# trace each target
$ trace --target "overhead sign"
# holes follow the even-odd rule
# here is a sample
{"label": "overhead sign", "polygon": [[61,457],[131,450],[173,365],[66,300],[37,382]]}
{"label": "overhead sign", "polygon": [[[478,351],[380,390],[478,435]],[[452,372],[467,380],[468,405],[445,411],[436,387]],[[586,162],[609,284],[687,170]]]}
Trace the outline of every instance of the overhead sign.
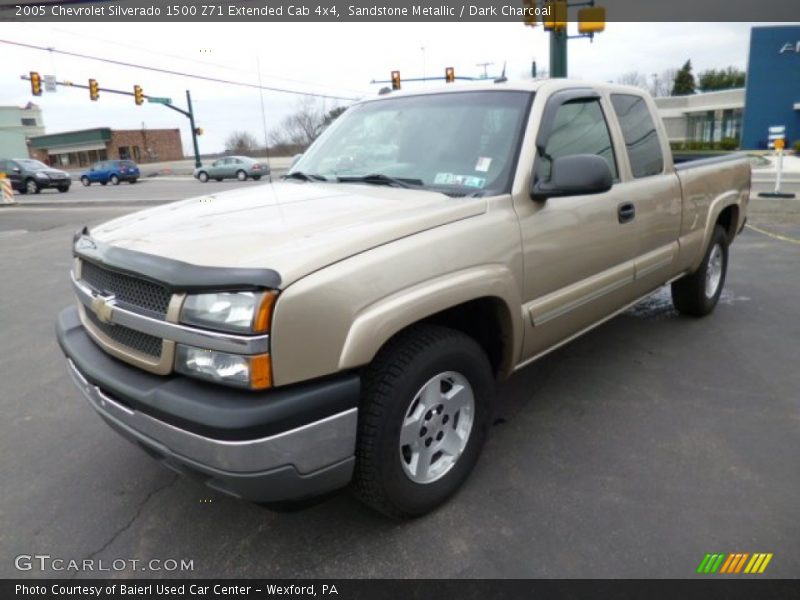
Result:
{"label": "overhead sign", "polygon": [[55,75],[44,75],[44,87],[45,91],[50,92],[56,92],[57,90],[56,78]]}
{"label": "overhead sign", "polygon": [[779,51],[779,54],[783,54],[785,53],[792,52],[800,54],[800,39],[796,42],[787,42],[783,45]]}
{"label": "overhead sign", "polygon": [[172,103],[172,99],[167,97],[148,97],[147,100],[151,103],[164,104],[171,105]]}

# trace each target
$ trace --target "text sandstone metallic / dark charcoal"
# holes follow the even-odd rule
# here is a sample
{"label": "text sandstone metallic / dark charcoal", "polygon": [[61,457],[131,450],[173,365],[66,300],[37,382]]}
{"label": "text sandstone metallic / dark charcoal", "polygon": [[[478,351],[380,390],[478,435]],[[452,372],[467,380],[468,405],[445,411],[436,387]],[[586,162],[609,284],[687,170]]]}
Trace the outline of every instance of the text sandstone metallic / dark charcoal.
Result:
{"label": "text sandstone metallic / dark charcoal", "polygon": [[115,342],[125,347],[158,359],[161,355],[162,345],[162,339],[129,328],[121,325],[114,325],[101,322],[91,310],[85,310],[86,314],[92,325],[105,335],[110,338]]}
{"label": "text sandstone metallic / dark charcoal", "polygon": [[81,279],[96,291],[104,295],[112,294],[120,305],[125,305],[134,309],[141,309],[151,315],[163,319],[165,318],[172,294],[164,287],[150,281],[102,268],[88,261],[83,261],[81,268]]}

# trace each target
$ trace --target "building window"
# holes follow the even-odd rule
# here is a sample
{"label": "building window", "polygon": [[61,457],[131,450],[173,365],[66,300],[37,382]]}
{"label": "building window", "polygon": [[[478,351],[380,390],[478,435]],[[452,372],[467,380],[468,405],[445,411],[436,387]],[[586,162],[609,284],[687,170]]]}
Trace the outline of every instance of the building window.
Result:
{"label": "building window", "polygon": [[21,118],[21,122],[22,126],[30,127],[34,127],[37,125],[36,120],[35,118]]}

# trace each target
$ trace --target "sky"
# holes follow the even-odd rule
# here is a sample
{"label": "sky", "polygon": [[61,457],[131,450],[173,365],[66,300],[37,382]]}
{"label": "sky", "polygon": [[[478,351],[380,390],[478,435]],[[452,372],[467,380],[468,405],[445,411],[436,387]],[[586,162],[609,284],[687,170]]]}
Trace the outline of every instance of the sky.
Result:
{"label": "sky", "polygon": [[[488,75],[498,75],[504,63],[509,80],[530,78],[531,61],[547,69],[549,35],[540,28],[527,27],[521,23],[94,23],[0,23],[0,40],[14,41],[178,71],[258,84],[260,66],[262,85],[353,98],[373,97],[382,86],[369,83],[375,79],[389,79],[391,70],[400,70],[401,77],[442,76],[446,67],[454,67],[457,76],[481,76],[484,69],[477,64],[489,62]],[[197,124],[205,130],[199,144],[202,153],[223,151],[226,137],[234,131],[249,131],[261,142],[265,136],[259,91],[77,58],[0,44],[0,105],[23,105],[32,100],[42,108],[47,134],[94,127],[131,128],[181,128],[185,154],[192,150],[187,118],[158,104],[135,105],[132,97],[103,94],[97,102],[90,102],[87,90],[62,88],[37,98],[31,96],[29,83],[18,78],[31,70],[84,84],[92,77],[103,87],[131,90],[138,83],[148,95],[171,97],[177,106],[185,106],[185,90],[191,90]],[[746,67],[750,26],[746,23],[611,23],[592,41],[581,39],[569,41],[569,77],[587,80],[615,81],[626,72],[638,71],[650,77],[691,60],[696,73],[709,68]],[[266,131],[274,130],[302,99],[302,95],[265,91],[263,96]],[[342,100],[318,99],[325,109],[350,102]],[[439,85],[406,83],[404,89],[422,85]]]}

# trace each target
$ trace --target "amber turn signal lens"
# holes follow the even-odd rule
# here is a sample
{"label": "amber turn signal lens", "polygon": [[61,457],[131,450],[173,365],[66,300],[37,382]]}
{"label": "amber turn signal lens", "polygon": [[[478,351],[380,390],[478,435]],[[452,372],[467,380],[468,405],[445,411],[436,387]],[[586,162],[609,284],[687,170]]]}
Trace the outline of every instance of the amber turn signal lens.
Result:
{"label": "amber turn signal lens", "polygon": [[277,292],[266,292],[264,294],[255,317],[253,325],[253,331],[257,333],[269,333],[272,314],[277,296]]}
{"label": "amber turn signal lens", "polygon": [[271,358],[269,354],[253,356],[250,360],[250,385],[251,389],[263,389],[271,387],[272,385]]}

